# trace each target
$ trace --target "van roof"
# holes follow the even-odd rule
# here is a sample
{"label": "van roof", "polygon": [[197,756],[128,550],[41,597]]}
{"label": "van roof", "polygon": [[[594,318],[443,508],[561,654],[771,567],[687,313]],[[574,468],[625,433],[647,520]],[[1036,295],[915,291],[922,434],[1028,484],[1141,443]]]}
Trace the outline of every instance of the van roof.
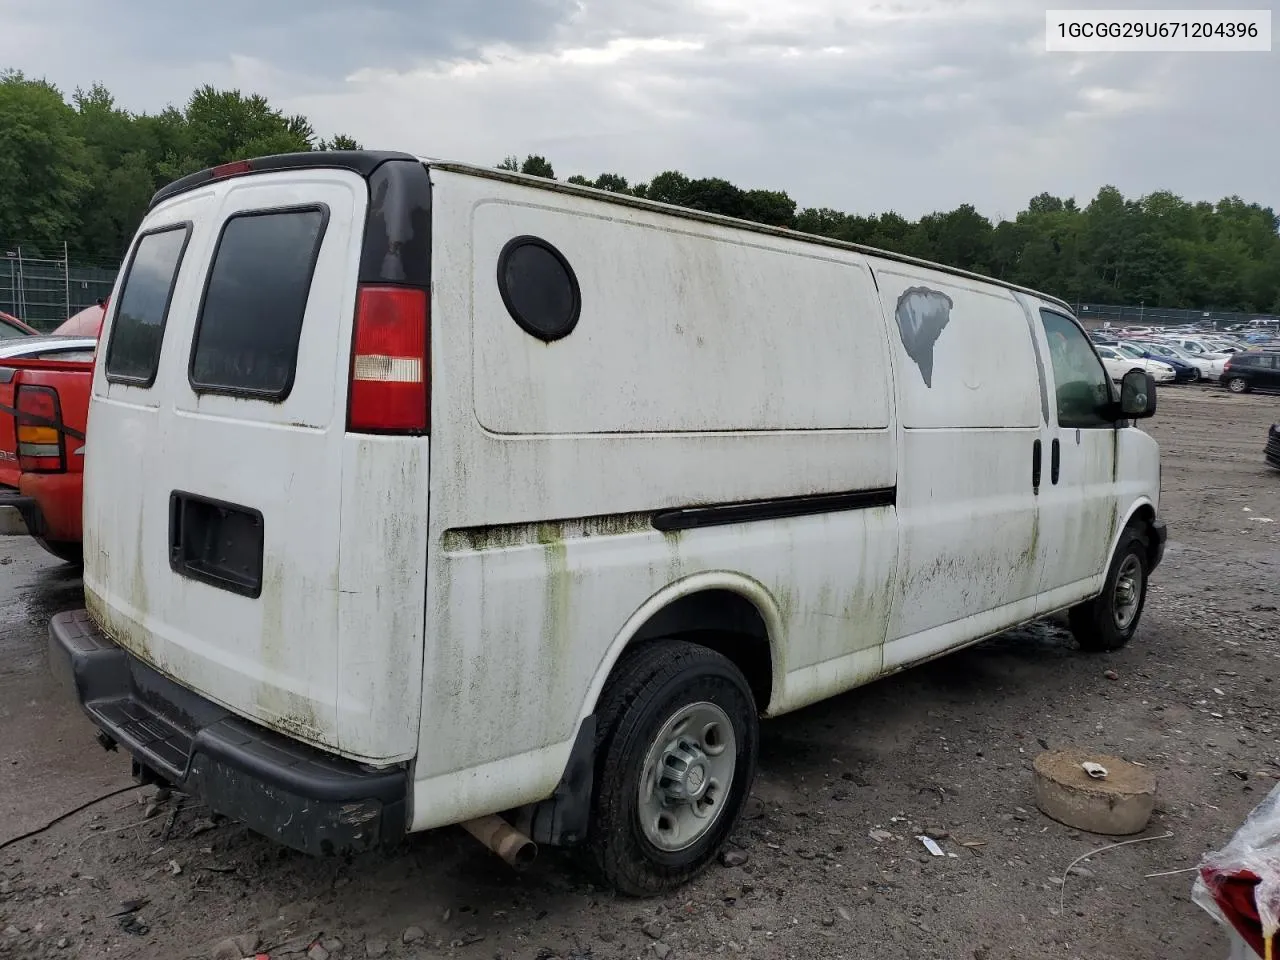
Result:
{"label": "van roof", "polygon": [[351,170],[366,178],[386,162],[412,160],[426,164],[430,168],[518,184],[548,191],[580,196],[634,208],[654,211],[688,220],[719,225],[831,247],[850,250],[888,260],[920,266],[1022,292],[1072,311],[1067,301],[1034,289],[958,268],[869,246],[759,223],[555,180],[461,162],[435,160],[400,152],[360,150],[356,151],[320,151],[276,155],[234,162],[196,172],[167,185],[154,194],[148,210],[174,196],[221,178],[260,172],[275,172],[294,169],[323,168]]}

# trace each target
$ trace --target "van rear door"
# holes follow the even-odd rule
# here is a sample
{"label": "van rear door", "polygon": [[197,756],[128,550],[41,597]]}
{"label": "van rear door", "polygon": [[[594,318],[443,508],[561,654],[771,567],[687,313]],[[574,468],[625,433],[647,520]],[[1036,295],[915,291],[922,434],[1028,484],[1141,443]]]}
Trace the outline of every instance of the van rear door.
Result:
{"label": "van rear door", "polygon": [[339,747],[340,520],[350,350],[368,186],[362,175],[348,169],[303,169],[218,180],[160,202],[149,214],[115,293],[94,388],[86,497],[85,588],[92,615],[117,642],[158,669],[233,711],[318,746]]}

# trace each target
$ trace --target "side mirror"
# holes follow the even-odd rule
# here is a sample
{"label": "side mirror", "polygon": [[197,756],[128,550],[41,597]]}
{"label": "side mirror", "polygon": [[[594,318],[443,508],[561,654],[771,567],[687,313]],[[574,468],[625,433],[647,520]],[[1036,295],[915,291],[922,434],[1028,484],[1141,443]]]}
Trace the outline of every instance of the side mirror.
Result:
{"label": "side mirror", "polygon": [[1130,370],[1122,379],[1120,390],[1120,411],[1123,418],[1130,419],[1139,419],[1153,416],[1157,408],[1157,395],[1155,379],[1148,373],[1141,370]]}

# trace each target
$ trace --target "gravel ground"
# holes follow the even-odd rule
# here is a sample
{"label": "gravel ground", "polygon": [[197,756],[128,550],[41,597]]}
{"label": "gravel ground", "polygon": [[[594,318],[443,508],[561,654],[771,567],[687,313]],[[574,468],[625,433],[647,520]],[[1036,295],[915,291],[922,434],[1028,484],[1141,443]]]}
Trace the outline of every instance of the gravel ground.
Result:
{"label": "gravel ground", "polygon": [[[1139,637],[1122,652],[1094,657],[1077,652],[1059,623],[1040,623],[766,725],[756,793],[735,839],[746,863],[719,867],[665,901],[628,901],[595,889],[572,855],[546,851],[530,871],[517,876],[456,829],[414,838],[396,850],[347,860],[310,860],[142,787],[62,819],[42,834],[0,847],[0,957],[237,958],[260,950],[275,958],[431,957],[590,960],[724,956],[877,960],[912,958],[1226,958],[1225,938],[1189,897],[1193,874],[1147,875],[1192,868],[1203,853],[1221,845],[1280,776],[1280,663],[1280,475],[1261,459],[1267,425],[1280,416],[1278,399],[1193,387],[1164,390],[1151,429],[1164,447],[1164,513],[1171,531],[1166,561],[1155,576]],[[25,540],[0,540],[0,574],[22,588],[0,593],[0,681],[3,687],[0,803],[18,796],[0,823],[0,844],[125,781],[126,760],[98,752],[84,723],[64,728],[48,719],[73,709],[53,696],[42,677],[44,626],[50,611],[75,603],[64,572],[43,562]],[[1144,836],[1174,836],[1110,850],[1063,874],[1072,861],[1111,840],[1078,833],[1045,818],[1034,807],[1030,762],[1045,744],[1103,750],[1145,763],[1159,778],[1157,812]],[[928,828],[954,857],[932,857],[915,837]],[[38,761],[41,754],[67,757],[60,765]]]}

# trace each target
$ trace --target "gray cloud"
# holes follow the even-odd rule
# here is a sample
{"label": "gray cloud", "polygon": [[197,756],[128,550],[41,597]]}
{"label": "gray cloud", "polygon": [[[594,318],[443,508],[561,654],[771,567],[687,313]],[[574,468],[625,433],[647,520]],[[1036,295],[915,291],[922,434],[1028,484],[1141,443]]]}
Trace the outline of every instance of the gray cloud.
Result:
{"label": "gray cloud", "polygon": [[636,181],[673,167],[695,176],[723,176],[741,185],[786,189],[802,203],[869,212],[893,209],[910,216],[971,202],[986,214],[1010,216],[1042,189],[1087,200],[1106,182],[1134,195],[1165,187],[1198,200],[1234,194],[1280,207],[1274,157],[1280,154],[1280,129],[1264,120],[1261,106],[1280,85],[1280,60],[1267,54],[1046,54],[1043,6],[1024,0],[922,0],[853,4],[840,0],[463,0],[373,0],[355,9],[331,0],[226,1],[197,17],[155,0],[121,0],[109,13],[91,0],[0,0],[0,19],[15,39],[16,65],[68,87],[101,79],[129,106],[152,109],[184,99],[198,82],[233,85],[263,93],[290,111],[307,113],[321,132],[346,131],[368,144],[491,164],[508,153],[545,152],[561,175],[618,171]]}

